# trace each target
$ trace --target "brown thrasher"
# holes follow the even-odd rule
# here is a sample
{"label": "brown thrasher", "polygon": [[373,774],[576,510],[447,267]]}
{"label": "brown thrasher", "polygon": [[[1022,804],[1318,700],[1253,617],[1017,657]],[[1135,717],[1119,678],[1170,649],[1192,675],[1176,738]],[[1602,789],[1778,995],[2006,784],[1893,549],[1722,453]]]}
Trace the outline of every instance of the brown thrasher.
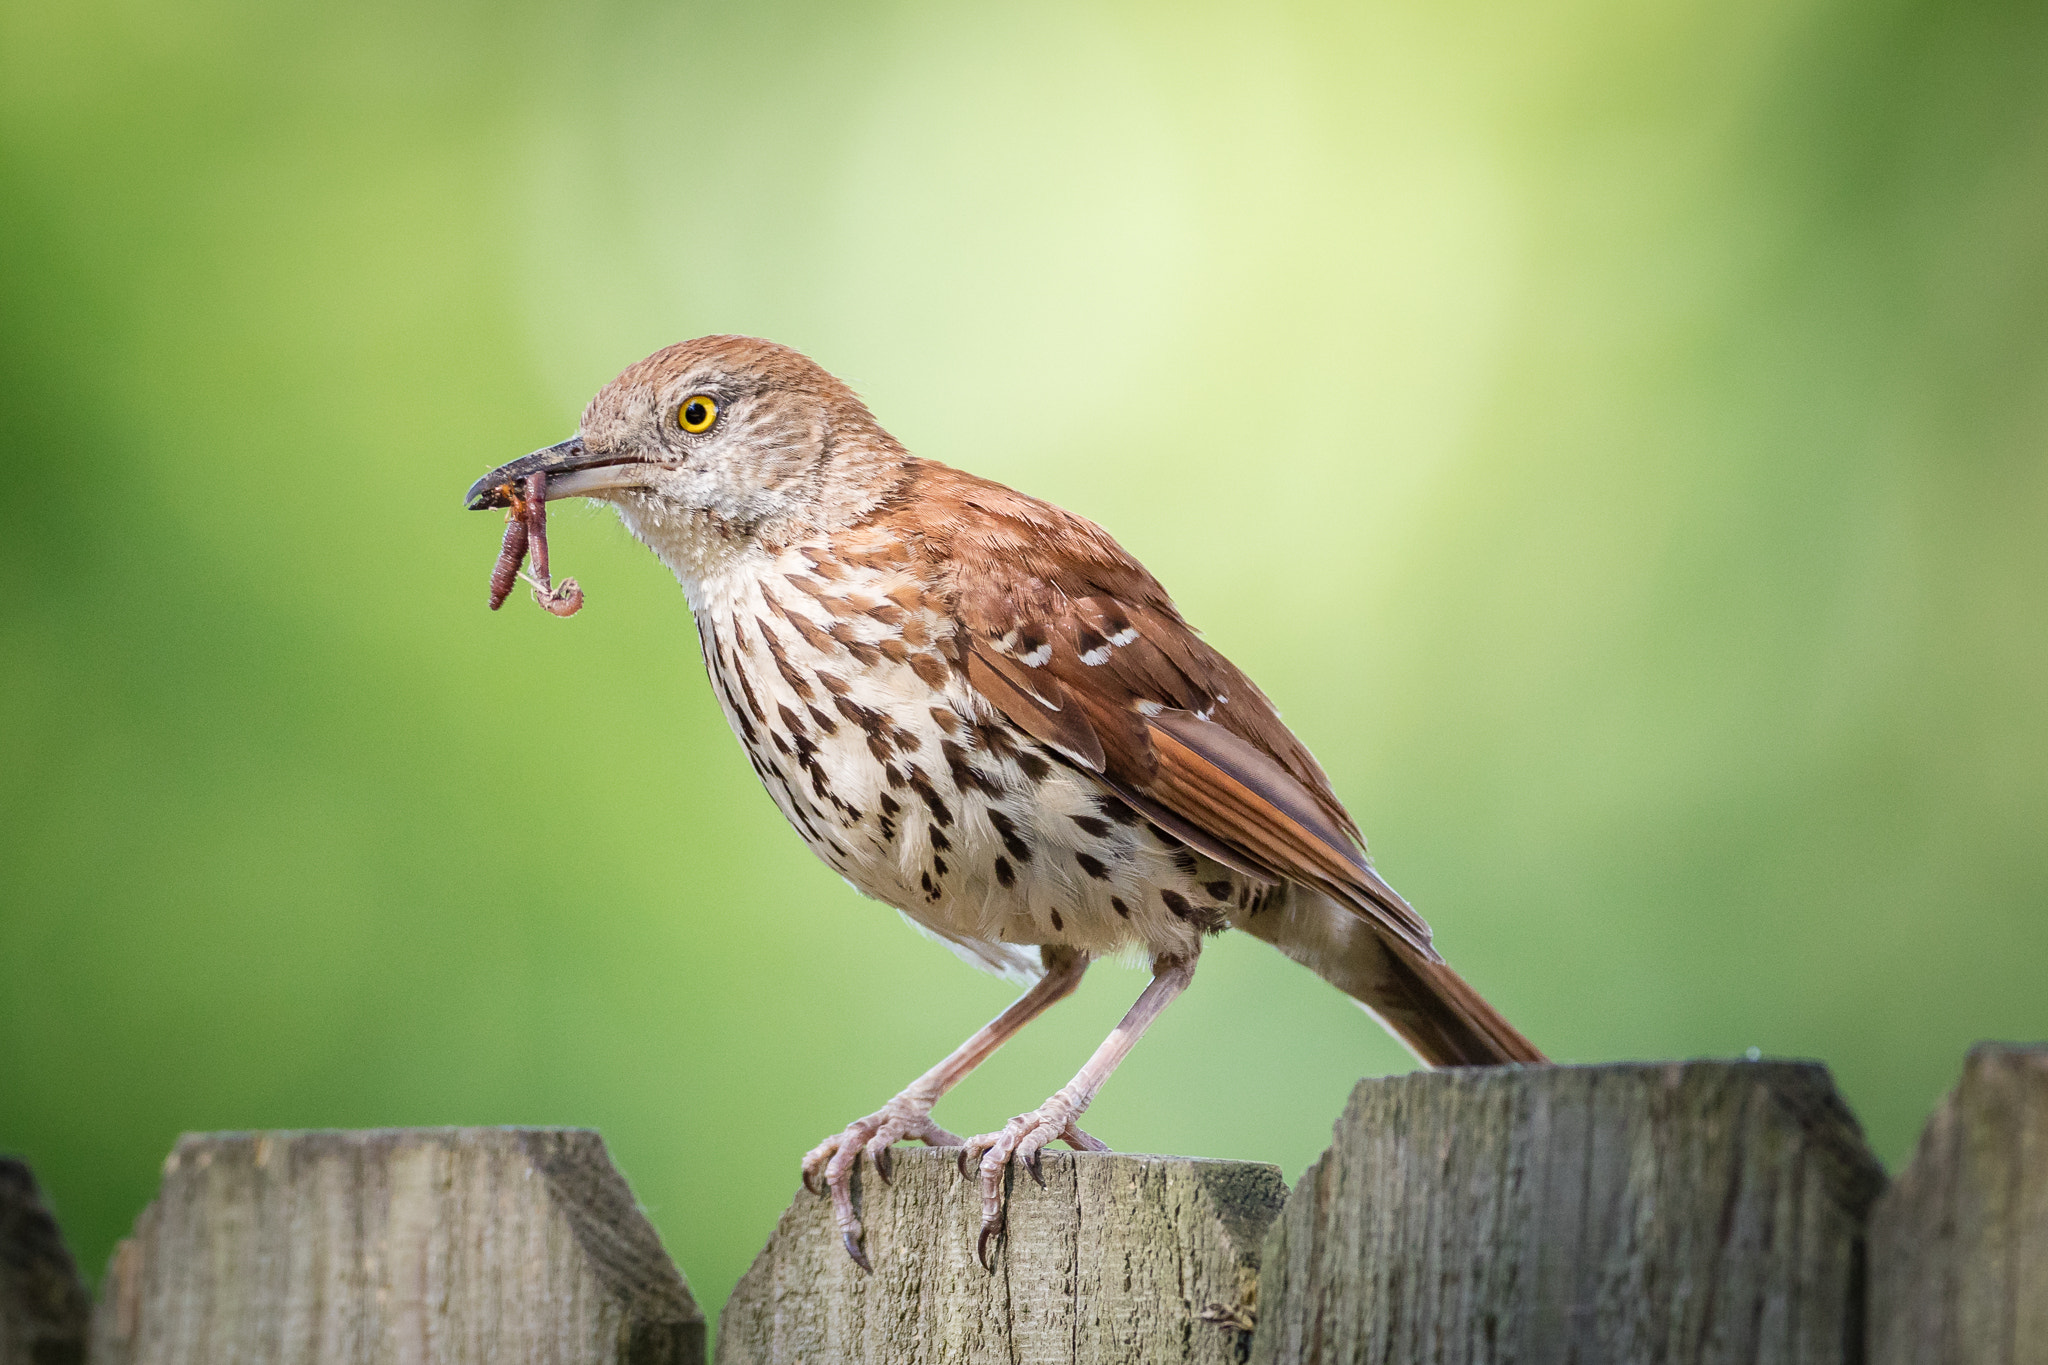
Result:
{"label": "brown thrasher", "polygon": [[[823,1179],[849,1254],[867,1266],[849,1183],[863,1150],[886,1180],[896,1140],[963,1146],[960,1167],[977,1160],[984,1215],[977,1253],[987,1265],[1002,1222],[1001,1173],[1014,1156],[1033,1172],[1047,1142],[1103,1151],[1075,1122],[1154,1017],[1189,984],[1204,935],[1235,927],[1267,941],[1350,995],[1428,1065],[1542,1062],[1542,1054],[1441,961],[1424,920],[1372,870],[1360,835],[1320,768],[1256,686],[1187,625],[1156,580],[1095,524],[1042,501],[906,452],[847,386],[797,351],[758,339],[713,335],[664,349],[628,369],[588,404],[577,436],[490,472],[468,492],[470,508],[505,506],[504,486],[543,471],[546,497],[606,500],[682,582],[715,692],[752,765],[784,815],[825,864],[975,965],[1032,985],[1015,1003],[880,1109],[820,1143],[802,1162],[805,1184]],[[931,1121],[934,1103],[1029,1020],[1074,990],[1091,960],[1142,951],[1154,974],[1130,1011],[1067,1087],[995,1132],[963,1141]]]}

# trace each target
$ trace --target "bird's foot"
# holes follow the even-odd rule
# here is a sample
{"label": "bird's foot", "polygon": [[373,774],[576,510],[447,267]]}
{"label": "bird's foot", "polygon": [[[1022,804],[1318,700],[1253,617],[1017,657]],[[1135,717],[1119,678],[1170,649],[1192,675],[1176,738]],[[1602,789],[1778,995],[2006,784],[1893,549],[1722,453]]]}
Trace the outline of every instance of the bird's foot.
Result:
{"label": "bird's foot", "polygon": [[1062,1141],[1079,1151],[1109,1151],[1108,1146],[1080,1129],[1075,1121],[1085,1106],[1060,1093],[1035,1110],[1011,1119],[1001,1132],[969,1138],[964,1145],[957,1164],[963,1176],[969,1175],[971,1163],[977,1166],[982,1200],[982,1215],[976,1250],[977,1259],[986,1270],[993,1271],[993,1248],[1007,1221],[1002,1196],[1004,1168],[1014,1159],[1020,1161],[1032,1178],[1044,1186],[1039,1154],[1049,1142]]}
{"label": "bird's foot", "polygon": [[863,1152],[870,1158],[878,1175],[887,1183],[892,1175],[891,1147],[899,1140],[921,1141],[934,1146],[958,1146],[963,1139],[935,1124],[929,1117],[930,1102],[898,1096],[873,1114],[857,1119],[807,1153],[802,1162],[802,1182],[813,1194],[830,1197],[835,1221],[848,1255],[865,1271],[873,1267],[861,1244],[863,1230],[852,1204],[851,1179]]}

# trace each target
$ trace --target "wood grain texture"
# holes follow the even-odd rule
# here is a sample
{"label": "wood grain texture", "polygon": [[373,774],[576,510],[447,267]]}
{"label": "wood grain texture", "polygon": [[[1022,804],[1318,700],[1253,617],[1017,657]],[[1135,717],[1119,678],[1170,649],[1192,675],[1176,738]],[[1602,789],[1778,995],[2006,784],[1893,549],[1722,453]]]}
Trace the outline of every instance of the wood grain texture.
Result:
{"label": "wood grain texture", "polygon": [[1303,1176],[1265,1246],[1253,1361],[1275,1364],[1339,1362],[1861,1362],[1863,1235],[1883,1174],[1823,1067],[1809,1063],[1700,1063],[1456,1070],[1364,1081],[1355,1090],[1328,1152]]}
{"label": "wood grain texture", "polygon": [[1233,1362],[1242,1361],[1255,1304],[1258,1248],[1286,1193],[1278,1169],[1260,1164],[1118,1154],[1047,1152],[1043,1158],[1044,1189],[1012,1170],[1007,1233],[991,1275],[973,1259],[979,1202],[975,1184],[956,1173],[953,1150],[897,1149],[892,1185],[865,1168],[856,1191],[874,1273],[859,1272],[842,1249],[825,1201],[801,1191],[721,1314],[717,1358],[720,1365],[779,1365],[829,1361],[898,1365],[1051,1362]]}
{"label": "wood grain texture", "polygon": [[704,1356],[704,1318],[594,1131],[483,1128],[187,1135],[165,1162],[163,1187],[112,1261],[94,1321],[94,1365],[190,1365],[285,1361],[314,1365],[512,1361],[565,1365],[693,1365]]}
{"label": "wood grain texture", "polygon": [[1961,1081],[1930,1119],[1911,1163],[1877,1204],[1871,1230],[1870,1361],[1875,1365],[2038,1365],[2048,1361],[2048,1045],[1981,1044],[1969,1054]]}
{"label": "wood grain texture", "polygon": [[0,1156],[0,1365],[81,1365],[86,1357],[90,1302],[75,1263],[25,1161]]}

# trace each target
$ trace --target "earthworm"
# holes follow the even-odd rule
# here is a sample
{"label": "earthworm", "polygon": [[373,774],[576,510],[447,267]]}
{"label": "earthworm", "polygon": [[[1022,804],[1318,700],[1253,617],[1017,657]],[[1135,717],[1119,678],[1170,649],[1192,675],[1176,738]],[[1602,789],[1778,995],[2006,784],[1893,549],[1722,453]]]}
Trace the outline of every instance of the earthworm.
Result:
{"label": "earthworm", "polygon": [[553,614],[564,617],[574,614],[583,605],[583,593],[574,579],[565,579],[558,589],[551,582],[546,534],[546,472],[537,472],[526,478],[524,496],[510,482],[500,488],[510,505],[503,544],[491,576],[489,608],[497,611],[509,593],[523,561],[531,554],[533,570],[528,580],[534,584],[534,601]]}

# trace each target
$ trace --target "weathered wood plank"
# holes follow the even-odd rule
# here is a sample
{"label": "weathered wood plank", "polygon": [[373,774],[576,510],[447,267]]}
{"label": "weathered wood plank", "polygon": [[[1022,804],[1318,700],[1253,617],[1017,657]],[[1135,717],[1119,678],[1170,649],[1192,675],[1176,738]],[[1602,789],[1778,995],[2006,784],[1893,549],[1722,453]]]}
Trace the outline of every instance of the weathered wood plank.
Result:
{"label": "weathered wood plank", "polygon": [[1456,1070],[1361,1082],[1337,1127],[1334,1144],[1297,1186],[1264,1249],[1254,1362],[1402,1362],[1858,1362],[1860,1355],[1863,1231],[1884,1175],[1822,1067],[1808,1063],[1700,1063]]}
{"label": "weathered wood plank", "polygon": [[704,1319],[594,1131],[481,1128],[187,1135],[167,1159],[162,1189],[113,1258],[94,1321],[94,1365],[172,1365],[283,1361],[330,1365],[358,1362],[543,1362],[547,1365],[679,1365],[704,1359]]}
{"label": "weathered wood plank", "polygon": [[973,1258],[979,1209],[975,1183],[958,1175],[952,1150],[898,1149],[891,1185],[864,1171],[857,1195],[874,1273],[861,1273],[843,1251],[825,1201],[801,1191],[720,1315],[718,1365],[778,1365],[830,1361],[884,1365],[1086,1362],[1102,1365],[1241,1361],[1257,1283],[1257,1249],[1286,1192],[1278,1169],[1260,1164],[1118,1154],[1047,1152],[1043,1158],[1044,1189],[1013,1170],[1006,1236],[991,1275]]}
{"label": "weathered wood plank", "polygon": [[73,1259],[25,1161],[0,1156],[0,1365],[81,1365],[86,1356],[90,1301]]}
{"label": "weathered wood plank", "polygon": [[2048,1361],[2048,1044],[2028,1046],[1981,1044],[1970,1053],[1960,1082],[1930,1119],[1911,1163],[1877,1204],[1871,1228],[1870,1360],[1875,1365],[2038,1365]]}

